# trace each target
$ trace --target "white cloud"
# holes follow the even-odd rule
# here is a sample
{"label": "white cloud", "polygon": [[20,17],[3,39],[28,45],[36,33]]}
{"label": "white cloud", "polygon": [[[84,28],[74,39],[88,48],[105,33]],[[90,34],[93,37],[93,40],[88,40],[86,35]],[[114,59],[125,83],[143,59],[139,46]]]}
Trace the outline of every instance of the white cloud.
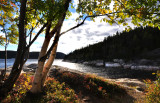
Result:
{"label": "white cloud", "polygon": [[[58,48],[58,51],[66,53],[68,53],[76,49],[77,49],[81,48],[90,44],[93,44],[101,41],[105,39],[104,38],[110,35],[112,35],[116,33],[117,31],[121,32],[126,28],[121,25],[113,24],[112,26],[107,23],[103,22],[100,22],[100,20],[104,17],[99,17],[95,19],[96,22],[86,20],[84,25],[81,26],[73,30],[68,32],[61,37],[60,40]],[[77,13],[73,13],[71,19],[65,21],[62,28],[62,32],[69,29],[70,28],[77,25],[77,21],[76,23],[74,20],[78,15]],[[135,27],[129,22],[128,22],[131,27]]]}
{"label": "white cloud", "polygon": [[0,36],[5,37],[5,34],[2,32],[1,31],[3,28],[0,27]]}
{"label": "white cloud", "polygon": [[[63,35],[62,36],[59,41],[58,47],[57,51],[60,52],[68,53],[77,49],[87,46],[87,45],[96,43],[101,41],[105,39],[103,38],[114,34],[118,31],[120,32],[124,30],[124,27],[120,25],[120,26],[113,24],[113,26],[110,26],[108,23],[102,22],[99,21],[104,17],[97,17],[95,20],[96,22],[86,20],[84,24],[84,25],[81,26],[71,31],[70,31]],[[80,15],[77,13],[72,13],[72,15],[69,19],[64,21],[62,28],[62,32],[67,30],[74,26],[75,26],[79,23],[74,20]],[[30,50],[33,51],[40,51],[44,40],[44,35],[41,35],[35,42],[31,47]],[[53,40],[53,38],[50,42],[50,46],[52,44]],[[135,27],[130,23],[128,24],[133,27]],[[34,31],[37,32],[38,32],[39,28]],[[2,34],[0,34],[0,35],[4,35]]]}
{"label": "white cloud", "polygon": [[79,1],[80,0],[73,0],[73,4],[74,8],[77,8]]}

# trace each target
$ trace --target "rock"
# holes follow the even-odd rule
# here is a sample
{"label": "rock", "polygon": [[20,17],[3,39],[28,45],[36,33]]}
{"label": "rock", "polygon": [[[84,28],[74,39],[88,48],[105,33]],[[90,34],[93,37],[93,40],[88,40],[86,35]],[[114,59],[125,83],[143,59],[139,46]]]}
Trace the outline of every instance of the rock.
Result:
{"label": "rock", "polygon": [[106,62],[105,67],[120,67],[122,66],[118,63],[107,63]]}
{"label": "rock", "polygon": [[139,59],[139,64],[142,65],[153,65],[153,61],[145,59],[141,59],[140,61]]}
{"label": "rock", "polygon": [[127,64],[123,65],[124,70],[125,69],[127,69],[131,68],[132,65],[130,64]]}
{"label": "rock", "polygon": [[37,68],[37,64],[33,63],[35,64],[30,64],[26,66],[29,68],[36,69]]}
{"label": "rock", "polygon": [[83,64],[90,64],[87,62],[83,62]]}
{"label": "rock", "polygon": [[125,63],[123,59],[113,59],[113,61],[118,63],[123,64]]}
{"label": "rock", "polygon": [[139,91],[142,91],[143,93],[144,89],[138,86],[136,89]]}
{"label": "rock", "polygon": [[103,63],[96,63],[96,66],[103,66]]}
{"label": "rock", "polygon": [[84,97],[83,101],[86,102],[90,102],[92,100],[88,99],[85,99]]}
{"label": "rock", "polygon": [[131,69],[138,70],[146,70],[150,71],[155,70],[160,70],[160,67],[158,66],[149,66],[143,65],[137,66],[139,65],[135,66],[131,66]]}

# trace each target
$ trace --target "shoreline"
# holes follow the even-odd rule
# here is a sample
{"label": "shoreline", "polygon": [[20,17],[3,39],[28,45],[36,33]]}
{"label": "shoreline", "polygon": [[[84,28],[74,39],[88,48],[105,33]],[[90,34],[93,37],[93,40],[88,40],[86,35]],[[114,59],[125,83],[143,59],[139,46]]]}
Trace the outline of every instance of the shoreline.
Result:
{"label": "shoreline", "polygon": [[114,68],[122,68],[127,69],[138,70],[142,70],[153,71],[160,70],[160,66],[159,64],[160,60],[157,60],[156,62],[152,60],[143,59],[135,61],[124,62],[124,60],[120,59],[115,59],[111,62],[108,62],[110,61],[104,63],[103,60],[98,60],[88,61],[80,60],[82,61],[74,60],[63,60],[64,62],[68,62],[81,64],[94,66],[99,67]]}
{"label": "shoreline", "polygon": [[[87,64],[85,68],[83,69],[85,70],[79,70],[75,68],[70,68],[63,66],[56,65],[52,65],[51,68],[52,69],[56,67],[67,68],[66,70],[74,71],[77,72],[77,71],[82,73],[86,73],[95,74],[95,75],[100,76],[105,78],[114,79],[124,78],[137,79],[141,80],[148,79],[155,80],[156,78],[156,76],[154,75],[152,75],[152,73],[156,73],[158,71],[156,70],[149,70],[137,69],[133,69],[127,68],[129,69],[123,68],[113,67],[108,68],[100,66],[88,65]],[[26,64],[24,65],[21,73],[30,72],[35,72],[37,67],[37,63],[33,63],[29,64]],[[10,72],[12,68],[12,66],[8,67],[6,72],[9,73],[10,73]],[[0,69],[0,71],[5,69],[3,68],[4,69]]]}
{"label": "shoreline", "polygon": [[58,72],[68,72],[72,74],[88,75],[91,75],[102,78],[111,82],[116,83],[120,85],[129,89],[133,89],[137,92],[144,92],[145,88],[146,90],[146,85],[143,80],[136,79],[126,78],[117,78],[115,79],[111,78],[107,78],[100,76],[97,75],[93,73],[85,73],[77,70],[73,70],[69,68],[58,66],[54,65],[56,66],[52,66],[51,70],[50,68],[49,76],[50,76],[54,77],[54,73],[55,74]]}
{"label": "shoreline", "polygon": [[[146,85],[143,80],[145,79],[139,78],[135,78],[125,77],[121,77],[117,76],[117,78],[115,75],[115,78],[111,78],[95,74],[96,73],[83,72],[76,70],[75,70],[65,67],[54,65],[53,64],[50,70],[49,74],[49,76],[51,72],[54,73],[55,73],[56,70],[59,70],[65,72],[69,72],[74,74],[74,73],[86,75],[89,74],[89,75],[93,75],[103,78],[112,82],[114,82],[120,84],[122,86],[132,89],[134,89],[139,92],[143,92],[145,90],[146,86]],[[37,67],[37,64],[28,64],[30,65],[25,65],[22,72],[20,73],[34,73]],[[141,70],[137,70],[135,71],[139,71]],[[118,70],[117,68],[116,70]],[[119,71],[121,71],[120,69]],[[8,72],[9,74],[9,71]],[[152,80],[153,82],[153,79]]]}

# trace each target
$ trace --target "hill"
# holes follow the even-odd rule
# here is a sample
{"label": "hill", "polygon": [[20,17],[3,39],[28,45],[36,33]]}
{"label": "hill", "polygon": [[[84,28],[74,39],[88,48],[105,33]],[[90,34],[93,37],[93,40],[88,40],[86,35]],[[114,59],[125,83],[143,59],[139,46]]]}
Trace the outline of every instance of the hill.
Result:
{"label": "hill", "polygon": [[[30,52],[29,57],[29,59],[38,59],[39,53],[40,52]],[[10,58],[15,58],[16,56],[16,51],[7,51],[7,56],[8,60]],[[63,59],[65,56],[65,54],[60,52],[57,52],[56,55],[56,59]],[[4,59],[5,57],[5,51],[0,51],[0,59]]]}
{"label": "hill", "polygon": [[[103,40],[104,41],[92,45],[88,45],[88,46],[74,51],[65,56],[65,60],[71,60],[78,61],[85,60],[83,61],[97,60],[101,60],[110,61],[114,59],[135,60],[133,59],[158,59],[159,56],[160,58],[160,53],[157,53],[155,56],[155,51],[160,50],[157,48],[160,48],[160,31],[158,28],[146,27],[138,27],[140,28],[135,28],[135,29],[128,32],[124,31],[120,33],[118,32],[112,36],[109,36]],[[153,56],[151,55],[154,54]]]}

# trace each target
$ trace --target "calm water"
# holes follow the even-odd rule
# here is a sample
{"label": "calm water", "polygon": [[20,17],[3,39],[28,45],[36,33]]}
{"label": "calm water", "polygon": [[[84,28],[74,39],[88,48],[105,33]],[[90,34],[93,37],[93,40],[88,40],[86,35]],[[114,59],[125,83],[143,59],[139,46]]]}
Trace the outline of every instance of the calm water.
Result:
{"label": "calm water", "polygon": [[[152,75],[152,72],[154,71],[147,71],[139,70],[135,70],[120,68],[112,68],[98,67],[92,66],[81,64],[75,63],[65,62],[59,59],[56,59],[53,64],[54,65],[62,66],[65,67],[76,70],[83,72],[90,73],[94,73],[94,74],[108,78],[131,78],[140,79],[144,79],[148,78],[153,79],[156,77]],[[37,59],[28,59],[28,62],[27,60],[26,64],[37,63]],[[7,66],[12,66],[14,61],[14,59],[8,59],[7,62]],[[4,68],[4,59],[0,59],[0,68]]]}
{"label": "calm water", "polygon": [[[7,67],[12,66],[14,62],[15,59],[7,59]],[[37,59],[28,59],[28,62],[27,60],[26,64],[37,63]],[[5,59],[0,59],[0,68],[4,68],[5,66]]]}
{"label": "calm water", "polygon": [[[78,70],[84,72],[94,72],[95,70],[95,74],[96,73],[95,69],[88,69],[92,67],[81,64],[75,63],[65,62],[61,60],[63,59],[56,59],[53,64],[54,65],[56,65],[66,67],[71,69]],[[14,62],[14,59],[7,59],[7,67],[12,66]],[[28,59],[26,63],[27,64],[37,63],[38,62],[37,59]],[[0,59],[0,68],[4,68],[5,67],[5,63],[4,65],[5,61],[4,59]]]}

